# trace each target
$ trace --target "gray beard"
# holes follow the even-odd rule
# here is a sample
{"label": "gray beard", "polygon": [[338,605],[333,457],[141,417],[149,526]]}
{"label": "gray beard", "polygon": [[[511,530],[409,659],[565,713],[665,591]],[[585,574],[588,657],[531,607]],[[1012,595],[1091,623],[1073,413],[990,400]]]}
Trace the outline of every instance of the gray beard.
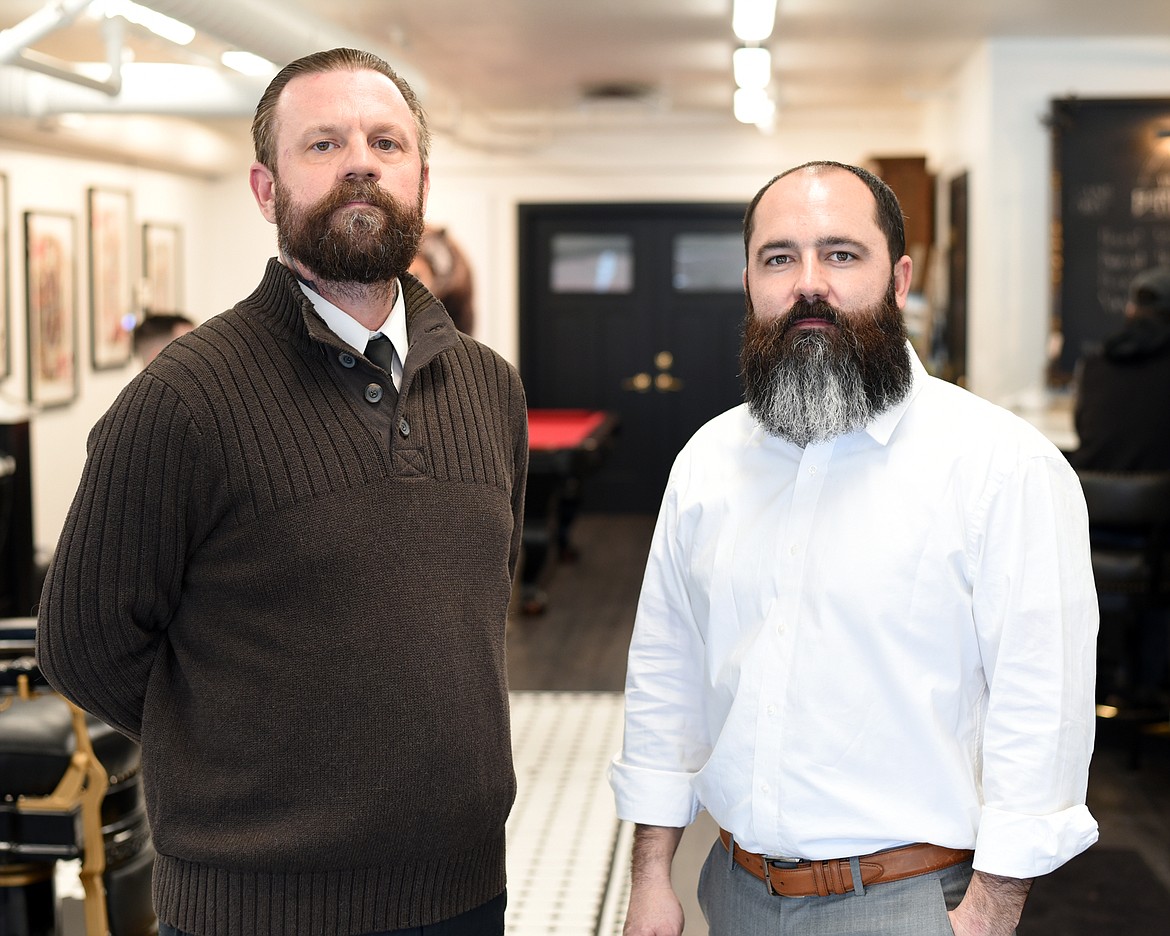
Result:
{"label": "gray beard", "polygon": [[767,389],[762,396],[749,400],[749,410],[767,431],[802,447],[861,429],[877,414],[875,403],[868,398],[857,364],[850,357],[838,358],[833,355],[826,336],[816,331],[798,337],[793,349],[797,353],[784,356],[776,365]]}
{"label": "gray beard", "polygon": [[[903,322],[894,300],[892,282],[884,301],[860,315],[846,316],[825,303],[797,304],[778,320],[762,322],[755,318],[750,293],[747,297],[747,316],[741,362],[746,401],[751,414],[767,432],[803,447],[863,429],[869,422],[907,397],[914,379]],[[836,329],[791,331],[794,320],[812,315],[836,323]]]}

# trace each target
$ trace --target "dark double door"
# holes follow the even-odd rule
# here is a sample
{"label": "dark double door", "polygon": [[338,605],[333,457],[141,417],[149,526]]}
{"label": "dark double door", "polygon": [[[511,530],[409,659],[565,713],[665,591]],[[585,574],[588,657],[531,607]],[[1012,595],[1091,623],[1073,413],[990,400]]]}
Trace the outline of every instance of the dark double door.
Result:
{"label": "dark double door", "polygon": [[527,205],[520,208],[520,310],[521,368],[531,408],[601,408],[618,414],[622,422],[617,444],[601,470],[586,483],[586,509],[619,512],[655,512],[672,462],[684,442],[704,421],[741,402],[738,357],[744,305],[741,279],[743,266],[742,227],[743,205],[588,205]]}

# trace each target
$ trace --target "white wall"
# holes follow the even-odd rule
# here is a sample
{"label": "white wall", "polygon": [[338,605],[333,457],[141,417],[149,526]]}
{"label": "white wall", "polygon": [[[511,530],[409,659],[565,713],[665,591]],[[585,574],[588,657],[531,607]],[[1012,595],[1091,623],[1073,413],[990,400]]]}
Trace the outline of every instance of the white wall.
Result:
{"label": "white wall", "polygon": [[134,224],[130,247],[134,271],[140,270],[140,226],[145,221],[175,223],[182,227],[184,304],[198,321],[204,318],[201,299],[208,274],[208,183],[197,179],[100,162],[73,159],[0,147],[0,172],[8,177],[8,230],[10,375],[0,382],[0,405],[9,412],[27,411],[27,344],[23,217],[26,210],[64,212],[74,217],[76,240],[75,273],[79,396],[73,403],[32,413],[31,438],[33,453],[34,538],[38,550],[47,553],[54,545],[81,475],[87,432],[137,370],[133,362],[119,369],[94,371],[90,358],[87,193],[92,185],[130,191]]}

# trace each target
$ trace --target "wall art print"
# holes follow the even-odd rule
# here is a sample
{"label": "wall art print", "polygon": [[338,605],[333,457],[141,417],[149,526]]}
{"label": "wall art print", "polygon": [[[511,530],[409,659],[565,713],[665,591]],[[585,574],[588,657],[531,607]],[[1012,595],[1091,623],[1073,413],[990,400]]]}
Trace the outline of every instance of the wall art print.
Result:
{"label": "wall art print", "polygon": [[77,358],[77,321],[75,275],[76,265],[74,216],[63,213],[29,211],[24,214],[25,240],[28,355],[28,394],[30,402],[39,407],[61,406],[69,403],[76,397],[78,389]]}
{"label": "wall art print", "polygon": [[90,315],[91,360],[95,371],[125,366],[131,355],[133,319],[130,251],[131,227],[131,199],[128,191],[92,188],[88,193]]}

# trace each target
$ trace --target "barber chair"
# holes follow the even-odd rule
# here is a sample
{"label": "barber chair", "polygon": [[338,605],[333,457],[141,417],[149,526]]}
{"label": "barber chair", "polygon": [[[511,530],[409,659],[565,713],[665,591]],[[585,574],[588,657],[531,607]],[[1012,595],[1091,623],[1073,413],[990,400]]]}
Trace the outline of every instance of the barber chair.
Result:
{"label": "barber chair", "polygon": [[57,862],[81,858],[85,936],[150,936],[158,931],[149,889],[154,857],[140,784],[140,747],[53,692],[42,677],[34,659],[35,619],[0,620],[0,933],[10,936],[69,936],[59,931],[55,877]]}
{"label": "barber chair", "polygon": [[[1115,472],[1080,470],[1079,475],[1088,508],[1093,573],[1101,611],[1101,629],[1098,645],[1098,712],[1108,717],[1121,717],[1134,728],[1131,766],[1137,766],[1142,737],[1164,732],[1161,726],[1170,714],[1170,704],[1142,679],[1143,672],[1153,672],[1165,679],[1170,611],[1170,472]],[[1166,615],[1159,624],[1157,614]]]}

